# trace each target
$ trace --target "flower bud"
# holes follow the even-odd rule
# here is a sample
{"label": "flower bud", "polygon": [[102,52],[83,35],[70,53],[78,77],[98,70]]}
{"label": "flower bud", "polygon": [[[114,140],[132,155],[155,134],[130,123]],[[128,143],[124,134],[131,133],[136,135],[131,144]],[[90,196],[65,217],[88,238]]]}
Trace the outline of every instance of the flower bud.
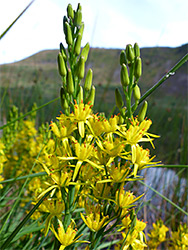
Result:
{"label": "flower bud", "polygon": [[59,51],[58,58],[58,66],[59,74],[64,77],[65,75],[66,77],[67,72],[65,64],[65,62],[61,53]]}
{"label": "flower bud", "polygon": [[122,86],[126,86],[125,87],[129,85],[129,77],[127,67],[125,64],[122,64],[122,66],[120,74],[121,82]]}
{"label": "flower bud", "polygon": [[68,17],[73,19],[74,17],[74,12],[71,4],[68,4],[67,9],[67,15]]}
{"label": "flower bud", "polygon": [[133,93],[135,101],[139,100],[141,96],[140,89],[138,85],[136,85],[133,90]]}
{"label": "flower bud", "polygon": [[140,49],[137,43],[134,44],[134,49],[135,57],[140,57]]}
{"label": "flower bud", "polygon": [[68,102],[66,98],[65,91],[63,87],[61,87],[60,91],[61,105],[63,109],[68,109],[69,107]]}
{"label": "flower bud", "polygon": [[147,111],[147,105],[148,107],[147,101],[145,101],[142,106],[138,114],[138,119],[141,123],[144,119]]}
{"label": "flower bud", "polygon": [[83,100],[83,90],[82,86],[78,86],[81,88],[79,88],[78,97],[78,103],[81,103]]}
{"label": "flower bud", "polygon": [[94,85],[92,85],[90,93],[88,98],[87,99],[86,103],[91,103],[89,104],[94,105],[95,97],[95,89]]}
{"label": "flower bud", "polygon": [[66,41],[68,45],[72,45],[73,41],[72,37],[72,33],[70,25],[69,26],[68,22],[65,22],[66,31],[65,35]]}
{"label": "flower bud", "polygon": [[140,57],[137,57],[135,63],[134,75],[136,79],[139,79],[142,73],[142,62]]}
{"label": "flower bud", "polygon": [[88,42],[84,47],[81,52],[81,56],[82,58],[83,56],[86,63],[88,56],[90,47]]}
{"label": "flower bud", "polygon": [[121,93],[119,91],[117,87],[115,90],[115,95],[116,105],[120,110],[124,104],[123,100],[122,99]]}
{"label": "flower bud", "polygon": [[85,79],[84,90],[88,92],[89,91],[90,91],[92,83],[92,73],[93,73],[92,69],[89,69],[88,71]]}
{"label": "flower bud", "polygon": [[66,61],[67,60],[67,56],[66,51],[62,43],[60,43],[60,51],[62,55],[64,60]]}
{"label": "flower bud", "polygon": [[79,8],[75,13],[74,18],[74,25],[78,27],[79,26],[81,26],[82,22],[82,12]]}
{"label": "flower bud", "polygon": [[81,45],[82,35],[79,33],[77,37],[74,49],[74,51],[76,55],[79,55],[81,50]]}
{"label": "flower bud", "polygon": [[127,64],[126,55],[124,50],[122,50],[120,54],[120,65],[126,64],[125,65]]}
{"label": "flower bud", "polygon": [[81,12],[82,8],[82,7],[80,3],[78,3],[77,10],[77,11],[80,10]]}
{"label": "flower bud", "polygon": [[79,79],[83,79],[84,78],[85,70],[85,60],[83,56],[81,56],[78,62],[77,69],[77,75]]}
{"label": "flower bud", "polygon": [[72,95],[74,92],[74,85],[72,75],[71,69],[68,69],[67,76],[67,92]]}
{"label": "flower bud", "polygon": [[66,25],[65,25],[67,21],[68,24],[68,20],[66,16],[64,16],[63,19],[63,30],[65,35],[67,31]]}
{"label": "flower bud", "polygon": [[126,58],[129,59],[127,60],[131,62],[134,60],[135,54],[134,56],[134,51],[132,47],[132,45],[128,44],[126,47]]}
{"label": "flower bud", "polygon": [[84,27],[84,23],[82,22],[79,32],[81,35],[82,37],[83,35]]}

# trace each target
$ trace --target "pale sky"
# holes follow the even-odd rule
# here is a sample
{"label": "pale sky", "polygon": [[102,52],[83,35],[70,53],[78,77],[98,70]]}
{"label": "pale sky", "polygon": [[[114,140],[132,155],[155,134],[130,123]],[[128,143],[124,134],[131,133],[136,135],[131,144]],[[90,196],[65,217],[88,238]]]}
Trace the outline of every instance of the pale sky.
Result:
{"label": "pale sky", "polygon": [[[82,5],[83,19],[85,26],[83,41],[82,46],[89,42],[91,47],[116,48],[124,49],[128,43],[134,44],[136,41],[142,47],[164,46],[173,47],[180,46],[188,42],[188,35],[187,31],[188,23],[188,0],[76,0],[35,0],[31,6],[10,30],[0,41],[0,64],[18,61],[38,52],[42,50],[51,49],[58,49],[61,42],[65,43],[62,25],[62,21],[63,17],[66,13],[66,7],[70,2],[75,10],[79,1]],[[10,24],[30,2],[32,0],[0,0],[0,35]]]}

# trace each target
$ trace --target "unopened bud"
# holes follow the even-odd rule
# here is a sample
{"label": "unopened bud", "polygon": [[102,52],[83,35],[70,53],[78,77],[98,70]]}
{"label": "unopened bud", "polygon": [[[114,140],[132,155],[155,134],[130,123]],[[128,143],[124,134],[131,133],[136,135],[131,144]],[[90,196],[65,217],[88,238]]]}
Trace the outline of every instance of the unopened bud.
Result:
{"label": "unopened bud", "polygon": [[74,17],[74,12],[71,4],[68,4],[67,9],[67,15],[68,17],[73,19]]}
{"label": "unopened bud", "polygon": [[83,21],[80,27],[79,33],[80,33],[82,37],[83,35],[84,28],[84,24]]}
{"label": "unopened bud", "polygon": [[65,48],[61,42],[60,45],[60,51],[65,61],[67,60],[67,57]]}
{"label": "unopened bud", "polygon": [[135,57],[140,57],[140,49],[137,43],[134,44],[134,49]]}
{"label": "unopened bud", "polygon": [[64,16],[63,19],[63,30],[65,35],[67,31],[66,25],[66,21],[68,24],[68,20],[66,16]]}
{"label": "unopened bud", "polygon": [[68,45],[72,45],[73,41],[72,37],[72,33],[70,25],[69,26],[68,22],[65,22],[66,31],[65,35],[66,41]]}
{"label": "unopened bud", "polygon": [[95,89],[94,85],[92,85],[90,93],[88,98],[87,99],[87,103],[91,103],[89,104],[94,105],[95,97]]}
{"label": "unopened bud", "polygon": [[89,43],[87,43],[83,48],[81,52],[81,56],[85,58],[84,59],[86,62],[88,57],[90,47]]}
{"label": "unopened bud", "polygon": [[125,64],[122,64],[122,66],[120,74],[121,82],[122,86],[126,86],[125,87],[129,85],[129,77],[127,67]]}
{"label": "unopened bud", "polygon": [[83,100],[83,90],[82,86],[78,86],[81,88],[79,88],[78,97],[78,103],[81,103]]}
{"label": "unopened bud", "polygon": [[67,92],[72,95],[74,92],[74,85],[72,75],[71,69],[68,69],[67,76]]}
{"label": "unopened bud", "polygon": [[61,53],[59,51],[58,58],[58,66],[59,74],[64,77],[65,75],[66,77],[67,72],[65,64],[65,62]]}
{"label": "unopened bud", "polygon": [[77,37],[74,49],[74,51],[76,55],[79,55],[81,50],[81,45],[82,35],[79,33]]}
{"label": "unopened bud", "polygon": [[138,85],[136,85],[133,90],[133,93],[135,101],[139,100],[141,96],[140,89]]}
{"label": "unopened bud", "polygon": [[63,87],[61,87],[60,91],[61,105],[63,109],[68,109],[69,107],[68,102],[66,98],[65,91]]}
{"label": "unopened bud", "polygon": [[88,71],[85,79],[84,90],[88,92],[89,91],[90,91],[92,83],[92,73],[93,75],[92,69],[89,69]]}
{"label": "unopened bud", "polygon": [[74,25],[78,27],[79,26],[81,26],[82,22],[82,12],[80,9],[76,11],[74,17]]}
{"label": "unopened bud", "polygon": [[147,101],[145,101],[142,106],[138,114],[138,119],[141,123],[143,121],[146,115],[147,109],[147,105],[148,107]]}
{"label": "unopened bud", "polygon": [[78,3],[77,10],[77,11],[80,10],[81,12],[82,8],[82,7],[80,3]]}
{"label": "unopened bud", "polygon": [[134,56],[134,51],[132,47],[132,45],[128,44],[126,47],[126,58],[129,59],[127,60],[131,62],[134,60],[135,54]]}
{"label": "unopened bud", "polygon": [[142,62],[140,57],[137,57],[135,63],[134,75],[136,79],[139,79],[142,73]]}
{"label": "unopened bud", "polygon": [[120,54],[120,65],[121,65],[125,64],[126,66],[127,62],[126,57],[125,50],[122,50]]}
{"label": "unopened bud", "polygon": [[77,69],[77,75],[79,79],[83,79],[84,78],[85,70],[85,61],[84,57],[81,56],[78,62]]}
{"label": "unopened bud", "polygon": [[124,104],[123,100],[122,99],[121,93],[119,91],[117,87],[115,90],[115,95],[116,105],[120,110]]}

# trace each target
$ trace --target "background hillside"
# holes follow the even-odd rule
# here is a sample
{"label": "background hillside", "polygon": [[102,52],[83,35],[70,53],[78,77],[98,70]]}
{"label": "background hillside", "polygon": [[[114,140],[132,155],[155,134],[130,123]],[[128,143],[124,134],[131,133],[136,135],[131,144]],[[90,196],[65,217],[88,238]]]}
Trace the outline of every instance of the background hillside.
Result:
{"label": "background hillside", "polygon": [[[24,113],[31,110],[34,101],[39,106],[59,96],[59,89],[61,85],[61,81],[57,69],[57,58],[58,50],[49,50],[40,52],[30,57],[18,62],[10,64],[0,65],[0,81],[1,89],[0,94],[3,99],[3,104],[1,108],[1,122],[5,124],[9,107],[14,104]],[[178,70],[175,76],[169,78],[152,96],[148,98],[149,104],[148,116],[154,121],[151,132],[160,134],[161,138],[156,141],[158,152],[154,152],[166,163],[174,163],[187,164],[187,117],[188,77],[187,63]],[[86,70],[92,67],[94,75],[93,82],[96,87],[96,100],[95,111],[105,111],[108,115],[115,104],[114,90],[117,86],[121,91],[119,57],[121,50],[117,49],[107,49],[91,48],[88,61],[86,66]],[[140,80],[139,84],[143,93],[152,86],[188,52],[188,44],[175,48],[162,47],[146,48],[141,48],[141,55],[143,62],[143,75]],[[61,109],[58,101],[50,105],[39,111],[38,124],[42,122],[54,119]]]}

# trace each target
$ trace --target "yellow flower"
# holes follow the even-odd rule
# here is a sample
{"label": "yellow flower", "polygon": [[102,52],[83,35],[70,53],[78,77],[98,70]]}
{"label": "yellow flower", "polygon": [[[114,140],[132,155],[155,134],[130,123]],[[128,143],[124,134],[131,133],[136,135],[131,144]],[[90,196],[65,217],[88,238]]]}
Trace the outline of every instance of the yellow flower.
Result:
{"label": "yellow flower", "polygon": [[109,218],[108,214],[107,216],[102,215],[104,214],[100,212],[100,207],[98,205],[96,206],[93,205],[86,209],[86,218],[81,212],[81,217],[84,222],[93,232],[97,232],[98,231],[108,223],[107,220]]}
{"label": "yellow flower", "polygon": [[172,243],[171,244],[174,248],[175,249],[180,249],[184,250],[188,249],[188,228],[187,224],[182,225],[180,224],[177,231],[172,232],[172,236],[171,239]]}
{"label": "yellow flower", "polygon": [[[73,243],[80,242],[79,240],[78,242],[78,238],[79,238],[83,235],[76,237],[77,231],[78,230],[74,229],[74,224],[72,221],[65,232],[65,230],[63,225],[61,221],[59,219],[59,225],[58,232],[56,232],[53,225],[52,225],[51,229],[54,234],[61,244],[61,245],[59,249],[60,250],[66,249],[65,248]],[[82,242],[84,242],[83,240]]]}
{"label": "yellow flower", "polygon": [[113,162],[112,164],[108,169],[113,182],[119,183],[117,182],[123,182],[127,180],[127,178],[126,178],[130,172],[129,165],[129,163],[122,165],[119,161],[117,167]]}
{"label": "yellow flower", "polygon": [[79,133],[82,138],[85,136],[85,129],[84,124],[88,124],[86,125],[90,126],[89,121],[88,119],[92,117],[91,112],[92,114],[92,105],[87,105],[89,104],[84,105],[83,101],[79,104],[75,103],[74,108],[74,112],[70,115],[70,119],[74,122],[77,122],[78,124],[78,129]]}
{"label": "yellow flower", "polygon": [[121,208],[125,208],[127,209],[134,206],[135,205],[131,205],[143,196],[143,194],[136,198],[135,197],[130,191],[125,191],[123,187],[123,185],[121,185],[120,190],[117,190],[115,195],[115,199],[117,206]]}

